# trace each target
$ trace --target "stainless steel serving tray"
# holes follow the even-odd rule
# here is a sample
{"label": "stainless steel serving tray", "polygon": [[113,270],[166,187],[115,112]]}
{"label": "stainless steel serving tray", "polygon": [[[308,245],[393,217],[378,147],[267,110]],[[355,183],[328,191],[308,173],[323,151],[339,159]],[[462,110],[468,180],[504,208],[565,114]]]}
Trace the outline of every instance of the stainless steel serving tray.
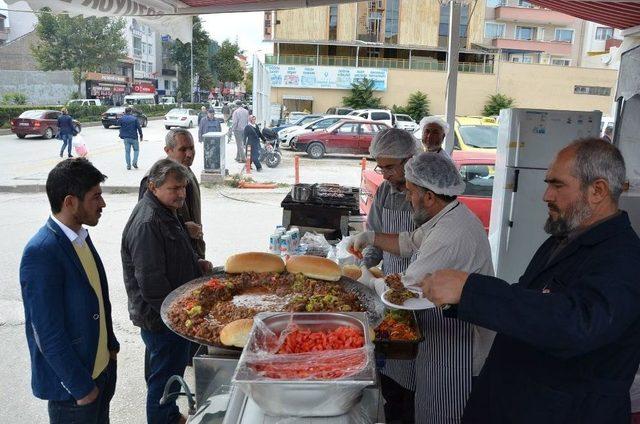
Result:
{"label": "stainless steel serving tray", "polygon": [[[182,334],[174,328],[172,322],[169,320],[168,313],[172,305],[198,287],[212,278],[226,278],[227,274],[224,271],[223,267],[215,267],[212,274],[195,279],[173,290],[164,300],[161,307],[161,317],[167,327],[182,337],[191,341],[201,344],[214,347],[219,347],[231,350],[243,350],[240,348],[231,347],[220,344],[214,344],[207,341]],[[366,310],[366,315],[370,325],[374,328],[382,322],[384,315],[385,306],[375,292],[362,284],[350,278],[343,276],[337,283],[342,284],[346,291],[355,293],[363,306]]]}

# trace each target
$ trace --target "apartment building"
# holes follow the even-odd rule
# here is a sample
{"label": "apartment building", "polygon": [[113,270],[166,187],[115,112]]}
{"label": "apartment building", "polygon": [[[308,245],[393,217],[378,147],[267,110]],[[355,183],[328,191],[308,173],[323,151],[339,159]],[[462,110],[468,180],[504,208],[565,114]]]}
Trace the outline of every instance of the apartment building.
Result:
{"label": "apartment building", "polygon": [[620,64],[620,56],[617,50],[622,43],[622,37],[619,30],[591,22],[584,22],[582,57],[579,66],[604,69],[618,69]]}
{"label": "apartment building", "polygon": [[174,42],[168,35],[163,35],[157,32],[156,39],[156,46],[160,46],[156,50],[156,62],[157,66],[156,70],[158,81],[157,91],[158,95],[173,96],[174,98],[177,94],[178,78],[178,69],[177,65],[171,63],[170,57],[171,53],[171,49]]}

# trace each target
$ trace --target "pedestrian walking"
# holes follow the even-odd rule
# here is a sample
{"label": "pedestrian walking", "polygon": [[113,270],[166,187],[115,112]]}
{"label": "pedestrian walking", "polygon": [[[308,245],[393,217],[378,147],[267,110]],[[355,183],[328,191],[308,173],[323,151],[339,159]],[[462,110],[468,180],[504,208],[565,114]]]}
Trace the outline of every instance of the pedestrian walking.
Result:
{"label": "pedestrian walking", "polygon": [[237,107],[232,114],[232,119],[233,123],[231,128],[233,132],[237,147],[237,151],[235,160],[242,163],[246,160],[245,147],[245,129],[249,122],[249,113],[246,109],[242,107],[240,102],[238,99],[236,102]]}
{"label": "pedestrian walking", "polygon": [[[141,141],[143,137],[142,129],[138,120],[132,113],[132,107],[125,107],[125,114],[119,119],[117,123],[120,127],[119,133],[119,137],[124,140],[125,156],[127,170],[130,170],[132,166],[137,169],[139,165],[137,165],[139,154],[139,141]],[[134,153],[133,160],[132,162],[130,154],[132,148]]]}
{"label": "pedestrian walking", "polygon": [[247,141],[246,145],[251,147],[251,160],[259,173],[262,169],[262,166],[260,162],[261,145],[260,140],[267,142],[265,138],[256,124],[256,117],[252,115],[249,118],[249,122],[246,126],[244,130],[244,137]]}
{"label": "pedestrian walking", "polygon": [[204,106],[202,106],[200,111],[198,114],[198,125],[200,125],[200,123],[207,115],[207,108]]}
{"label": "pedestrian walking", "polygon": [[68,114],[68,110],[65,108],[61,109],[62,114],[58,117],[57,121],[58,129],[58,134],[61,139],[63,143],[59,155],[62,159],[65,148],[66,147],[68,156],[69,158],[73,157],[71,153],[72,144],[72,140],[75,130],[73,124],[73,118]]}

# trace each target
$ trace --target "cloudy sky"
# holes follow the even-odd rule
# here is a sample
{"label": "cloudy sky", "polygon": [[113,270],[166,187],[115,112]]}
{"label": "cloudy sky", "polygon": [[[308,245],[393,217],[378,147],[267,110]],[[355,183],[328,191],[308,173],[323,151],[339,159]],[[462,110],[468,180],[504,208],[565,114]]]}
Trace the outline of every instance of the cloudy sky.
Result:
{"label": "cloudy sky", "polygon": [[266,53],[271,53],[273,49],[272,43],[263,43],[263,12],[246,12],[244,13],[233,13],[202,15],[200,16],[204,24],[204,28],[208,31],[210,37],[220,43],[226,39],[233,41],[237,40],[240,48],[244,50],[246,55],[251,58],[252,54],[257,53],[261,58]]}

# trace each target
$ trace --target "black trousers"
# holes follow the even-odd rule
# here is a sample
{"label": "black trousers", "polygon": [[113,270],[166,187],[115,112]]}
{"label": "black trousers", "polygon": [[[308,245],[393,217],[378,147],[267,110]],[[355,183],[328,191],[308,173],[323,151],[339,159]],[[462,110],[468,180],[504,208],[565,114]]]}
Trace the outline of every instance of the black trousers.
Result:
{"label": "black trousers", "polygon": [[414,401],[415,392],[405,388],[387,376],[379,373],[382,394],[385,401],[384,409],[385,413],[386,423],[391,424],[409,424],[415,422]]}

